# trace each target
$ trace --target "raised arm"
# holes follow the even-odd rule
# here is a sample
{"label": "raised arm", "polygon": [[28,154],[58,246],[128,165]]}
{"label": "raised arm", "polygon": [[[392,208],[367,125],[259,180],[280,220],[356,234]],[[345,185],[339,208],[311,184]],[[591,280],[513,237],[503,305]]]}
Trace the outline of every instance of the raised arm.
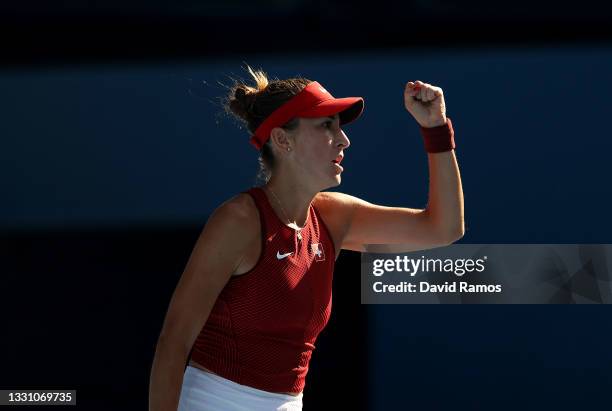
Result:
{"label": "raised arm", "polygon": [[[322,214],[324,219],[336,241],[342,249],[383,253],[398,253],[433,248],[450,244],[463,236],[463,218],[461,213],[455,209],[449,208],[438,210],[438,216],[432,213],[431,205],[436,195],[430,195],[430,203],[427,209],[419,209],[400,207],[391,207],[373,204],[359,198],[342,193],[332,192],[324,192],[317,195],[316,203]],[[444,198],[445,194],[438,196],[438,199]],[[450,224],[445,225],[449,220]]]}
{"label": "raised arm", "polygon": [[[340,193],[324,192],[317,195],[316,202],[333,234],[335,242],[345,249],[358,251],[387,252],[406,252],[437,247],[450,244],[464,235],[464,206],[461,179],[455,151],[451,149],[443,148],[434,152],[428,152],[429,178],[429,197],[426,209],[417,209],[376,205],[355,197]],[[406,108],[423,128],[441,127],[447,123],[445,103],[442,89],[419,81],[407,83],[404,94]]]}
{"label": "raised arm", "polygon": [[177,409],[186,361],[194,341],[207,319],[218,296],[239,264],[246,252],[259,238],[259,219],[254,208],[249,206],[245,193],[222,204],[210,217],[198,239],[184,271],[173,294],[157,344],[150,377],[149,398],[149,411],[176,411]]}

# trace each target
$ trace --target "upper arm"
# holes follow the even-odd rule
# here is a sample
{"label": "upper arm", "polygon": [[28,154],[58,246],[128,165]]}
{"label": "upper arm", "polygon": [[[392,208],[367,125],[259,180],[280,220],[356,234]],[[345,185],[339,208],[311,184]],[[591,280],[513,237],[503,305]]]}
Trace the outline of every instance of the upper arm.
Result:
{"label": "upper arm", "polygon": [[444,231],[442,227],[438,227],[430,217],[426,209],[417,209],[376,205],[356,197],[341,193],[333,192],[322,192],[317,197],[318,204],[324,204],[322,208],[330,210],[327,214],[333,222],[329,225],[336,226],[340,237],[341,248],[356,251],[367,251],[383,253],[415,251],[447,245],[453,241]]}
{"label": "upper arm", "polygon": [[217,298],[251,244],[254,237],[258,235],[256,225],[258,221],[256,211],[248,202],[244,195],[239,195],[221,205],[211,214],[196,243],[171,299],[161,332],[160,339],[180,345],[188,353],[198,334],[204,325]]}

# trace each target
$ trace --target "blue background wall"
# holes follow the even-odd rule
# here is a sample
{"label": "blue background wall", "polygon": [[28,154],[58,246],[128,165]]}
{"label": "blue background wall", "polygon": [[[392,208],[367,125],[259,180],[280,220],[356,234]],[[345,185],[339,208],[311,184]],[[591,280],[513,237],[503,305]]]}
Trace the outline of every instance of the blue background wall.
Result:
{"label": "blue background wall", "polygon": [[[300,74],[325,84],[335,96],[364,95],[367,107],[361,119],[345,128],[352,144],[347,153],[341,190],[376,203],[424,208],[427,200],[427,160],[416,124],[403,105],[403,87],[408,80],[420,79],[444,88],[448,114],[456,126],[459,159],[465,190],[467,233],[465,240],[472,242],[609,242],[610,220],[605,217],[611,203],[612,185],[606,183],[611,136],[606,124],[611,106],[607,98],[612,90],[612,51],[609,47],[498,49],[491,48],[420,52],[405,51],[338,55],[305,55],[300,58],[267,57],[247,62],[281,78]],[[256,153],[247,142],[249,134],[223,112],[219,100],[226,90],[218,83],[230,84],[229,76],[246,76],[239,61],[227,60],[178,65],[116,66],[0,72],[2,152],[0,178],[5,198],[0,205],[0,227],[101,225],[166,221],[170,223],[201,221],[224,199],[253,184],[257,168]]]}

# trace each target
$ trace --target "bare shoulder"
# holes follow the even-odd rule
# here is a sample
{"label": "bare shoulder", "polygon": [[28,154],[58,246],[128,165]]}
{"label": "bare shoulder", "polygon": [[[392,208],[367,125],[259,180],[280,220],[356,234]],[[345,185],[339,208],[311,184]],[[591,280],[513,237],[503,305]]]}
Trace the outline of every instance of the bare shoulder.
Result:
{"label": "bare shoulder", "polygon": [[229,216],[240,219],[248,219],[257,216],[257,209],[251,196],[245,193],[240,193],[228,199],[219,205],[215,211],[221,210]]}
{"label": "bare shoulder", "polygon": [[251,239],[255,237],[259,229],[259,221],[257,209],[252,201],[247,194],[241,193],[230,198],[219,205],[210,215],[200,234],[195,250],[196,254],[214,254],[219,252],[219,250],[223,250],[223,256],[229,258],[232,253],[234,258],[239,258],[250,245]]}
{"label": "bare shoulder", "polygon": [[315,197],[313,202],[315,206],[322,211],[325,211],[333,213],[335,212],[344,214],[353,210],[357,206],[365,202],[364,201],[354,196],[339,192],[319,192]]}
{"label": "bare shoulder", "polygon": [[255,229],[254,233],[257,234],[259,227],[259,214],[256,206],[251,196],[245,193],[240,193],[225,201],[216,208],[210,217],[209,222],[214,219],[221,223],[238,226],[243,228],[242,235]]}
{"label": "bare shoulder", "polygon": [[319,192],[315,197],[314,202],[315,206],[322,207],[333,207],[337,205],[337,203],[345,203],[349,200],[349,196],[343,193],[337,192]]}

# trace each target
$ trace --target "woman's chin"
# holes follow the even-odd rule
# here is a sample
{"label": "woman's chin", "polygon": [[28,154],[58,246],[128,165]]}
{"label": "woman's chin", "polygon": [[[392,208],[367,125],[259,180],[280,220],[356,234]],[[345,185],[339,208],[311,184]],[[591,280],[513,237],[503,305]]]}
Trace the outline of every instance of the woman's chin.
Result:
{"label": "woman's chin", "polygon": [[337,174],[336,176],[335,174],[334,181],[336,183],[331,186],[333,187],[337,186],[341,184],[341,180],[342,180],[341,174]]}
{"label": "woman's chin", "polygon": [[323,191],[327,189],[339,186],[341,183],[341,179],[340,175],[336,175],[336,176],[329,179],[320,187],[319,191]]}

